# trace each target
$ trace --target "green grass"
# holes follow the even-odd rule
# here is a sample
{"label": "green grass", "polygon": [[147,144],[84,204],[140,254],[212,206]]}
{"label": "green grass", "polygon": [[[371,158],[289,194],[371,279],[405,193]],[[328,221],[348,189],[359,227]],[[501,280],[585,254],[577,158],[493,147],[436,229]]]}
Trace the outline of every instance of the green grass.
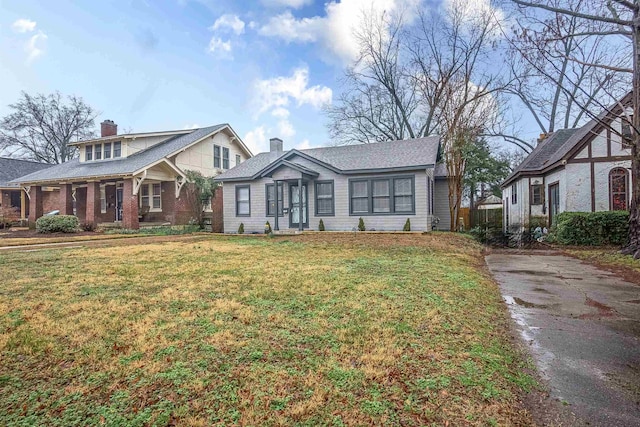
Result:
{"label": "green grass", "polygon": [[442,234],[430,236],[340,235],[333,234],[275,238],[203,236],[197,240],[142,244],[113,248],[76,249],[0,254],[0,357],[0,426],[141,425],[444,425],[490,425],[529,424],[530,418],[518,405],[518,394],[534,385],[507,339],[505,313],[497,288],[482,269],[480,247],[467,238]]}

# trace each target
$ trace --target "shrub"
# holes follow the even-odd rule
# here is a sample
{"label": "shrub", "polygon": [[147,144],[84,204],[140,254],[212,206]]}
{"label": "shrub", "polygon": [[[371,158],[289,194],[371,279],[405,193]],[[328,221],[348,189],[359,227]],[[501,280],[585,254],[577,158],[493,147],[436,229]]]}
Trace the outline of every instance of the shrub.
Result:
{"label": "shrub", "polygon": [[80,229],[84,230],[82,231],[90,232],[95,231],[95,224],[88,222],[90,223],[81,223],[80,225]]}
{"label": "shrub", "polygon": [[325,231],[325,227],[324,223],[322,219],[320,219],[318,229],[320,231]]}
{"label": "shrub", "polygon": [[77,217],[72,215],[49,215],[47,216],[43,216],[36,221],[36,231],[39,233],[52,233],[56,232],[69,233],[77,232],[79,229],[79,222]]}
{"label": "shrub", "polygon": [[410,219],[408,218],[405,223],[404,228],[403,226],[403,231],[407,232],[410,231],[411,231]]}
{"label": "shrub", "polygon": [[19,221],[21,216],[20,209],[16,207],[4,206],[0,206],[0,229],[4,228],[8,228],[14,223]]}
{"label": "shrub", "polygon": [[265,225],[265,234],[272,234],[272,228],[269,221],[267,221]]}
{"label": "shrub", "polygon": [[556,219],[556,224],[552,232],[556,242],[567,245],[590,245],[592,246],[610,244],[615,245],[623,245],[627,243],[628,239],[628,229],[629,213],[626,211],[605,211],[601,212],[564,212],[558,215]]}
{"label": "shrub", "polygon": [[366,231],[366,229],[363,218],[361,217],[359,218],[358,229],[360,231]]}
{"label": "shrub", "polygon": [[529,220],[529,227],[530,229],[534,229],[538,227],[542,228],[547,227],[547,217],[545,216],[531,216]]}
{"label": "shrub", "polygon": [[244,225],[242,222],[239,226],[238,230],[238,234],[244,234]]}

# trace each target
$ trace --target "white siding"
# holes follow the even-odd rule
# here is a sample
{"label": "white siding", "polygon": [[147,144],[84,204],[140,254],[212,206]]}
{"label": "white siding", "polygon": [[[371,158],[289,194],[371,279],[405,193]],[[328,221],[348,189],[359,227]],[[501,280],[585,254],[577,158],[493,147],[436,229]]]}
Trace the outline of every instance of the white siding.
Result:
{"label": "white siding", "polygon": [[193,170],[201,172],[205,176],[214,176],[222,172],[223,168],[214,168],[214,161],[213,148],[215,144],[221,147],[220,160],[222,167],[222,147],[229,148],[229,169],[235,167],[235,157],[238,153],[241,157],[241,161],[245,161],[248,157],[242,151],[236,141],[232,141],[230,137],[224,132],[220,132],[190,147],[176,156],[175,161],[176,166],[182,170]]}
{"label": "white siding", "polygon": [[564,190],[561,183],[560,192],[560,197],[566,201],[565,207],[561,207],[561,211],[569,210],[570,211],[591,211],[591,184],[590,163],[572,163],[566,165],[566,183]]}
{"label": "white siding", "polygon": [[436,230],[449,231],[451,222],[449,209],[448,188],[447,179],[436,179],[434,191],[435,191],[434,198],[434,214],[439,220]]}

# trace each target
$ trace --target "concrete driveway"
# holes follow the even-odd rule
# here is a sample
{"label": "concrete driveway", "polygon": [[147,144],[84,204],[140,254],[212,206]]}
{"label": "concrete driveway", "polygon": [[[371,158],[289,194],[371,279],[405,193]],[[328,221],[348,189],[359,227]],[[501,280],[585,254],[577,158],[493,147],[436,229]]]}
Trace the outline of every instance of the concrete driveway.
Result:
{"label": "concrete driveway", "polygon": [[561,255],[495,253],[485,257],[488,267],[500,285],[501,291],[517,329],[535,361],[539,371],[548,384],[550,395],[573,414],[571,424],[607,426],[640,426],[640,286],[624,281],[612,274],[573,258]]}

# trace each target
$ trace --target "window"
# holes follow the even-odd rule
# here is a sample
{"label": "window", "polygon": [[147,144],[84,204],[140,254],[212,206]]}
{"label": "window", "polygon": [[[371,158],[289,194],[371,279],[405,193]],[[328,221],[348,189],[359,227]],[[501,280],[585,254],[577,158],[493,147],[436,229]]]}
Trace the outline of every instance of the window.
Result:
{"label": "window", "polygon": [[531,186],[531,205],[540,205],[544,203],[544,186],[540,184],[534,184],[532,185]]}
{"label": "window", "polygon": [[622,125],[621,124],[622,148],[630,148],[632,144],[633,134],[632,130],[633,128],[633,116],[629,116],[621,119]]}
{"label": "window", "polygon": [[161,184],[159,183],[155,183],[153,184],[152,185],[152,204],[151,208],[161,210]]}
{"label": "window", "polygon": [[112,158],[111,157],[111,143],[104,143],[104,154],[103,158],[106,159]]}
{"label": "window", "polygon": [[223,158],[223,169],[229,169],[229,148],[225,147],[222,148]]}
{"label": "window", "polygon": [[375,180],[372,182],[373,196],[373,213],[387,213],[391,211],[390,196],[390,184],[389,180]]}
{"label": "window", "polygon": [[396,213],[405,212],[414,212],[413,199],[413,182],[411,178],[403,178],[401,179],[394,179],[394,210]]}
{"label": "window", "polygon": [[609,176],[610,198],[610,210],[616,211],[619,210],[627,210],[628,196],[628,174],[626,170],[622,168],[615,168],[610,171]]}
{"label": "window", "polygon": [[220,149],[221,147],[217,145],[214,145],[214,168],[220,168],[221,166],[221,154]]}
{"label": "window", "polygon": [[149,189],[148,185],[142,185],[141,188],[140,207],[150,206],[149,195]]}
{"label": "window", "polygon": [[86,161],[91,161],[93,158],[93,146],[91,145],[86,145],[85,148],[85,157]]}
{"label": "window", "polygon": [[351,181],[351,211],[353,214],[364,213],[369,213],[369,208],[368,193],[369,195],[368,187],[369,181]]}
{"label": "window", "polygon": [[236,186],[236,216],[250,216],[250,188],[247,184],[246,186]]}
{"label": "window", "polygon": [[119,142],[114,142],[113,151],[113,157],[116,158],[120,158],[121,156],[121,142],[117,141]]}
{"label": "window", "polygon": [[511,203],[513,204],[517,204],[517,185],[518,184],[514,183],[511,188]]}
{"label": "window", "polygon": [[100,185],[100,191],[99,189],[100,197],[100,210],[103,214],[107,212],[106,195],[106,189],[104,185]]}
{"label": "window", "polygon": [[334,181],[316,181],[315,188],[315,210],[316,216],[334,216]]}
{"label": "window", "polygon": [[235,157],[235,164],[236,166],[240,164],[241,162],[241,156],[238,154],[236,154]]}
{"label": "window", "polygon": [[350,180],[350,215],[368,214],[373,215],[400,214],[407,213],[412,215],[415,211],[414,176],[399,177],[362,179]]}
{"label": "window", "polygon": [[[275,185],[273,184],[266,184],[266,216],[274,216],[275,208],[275,195],[274,191]],[[280,182],[278,185],[278,215],[283,217],[283,186]]]}
{"label": "window", "polygon": [[95,160],[99,160],[101,159],[102,151],[102,144],[96,144],[95,147]]}

